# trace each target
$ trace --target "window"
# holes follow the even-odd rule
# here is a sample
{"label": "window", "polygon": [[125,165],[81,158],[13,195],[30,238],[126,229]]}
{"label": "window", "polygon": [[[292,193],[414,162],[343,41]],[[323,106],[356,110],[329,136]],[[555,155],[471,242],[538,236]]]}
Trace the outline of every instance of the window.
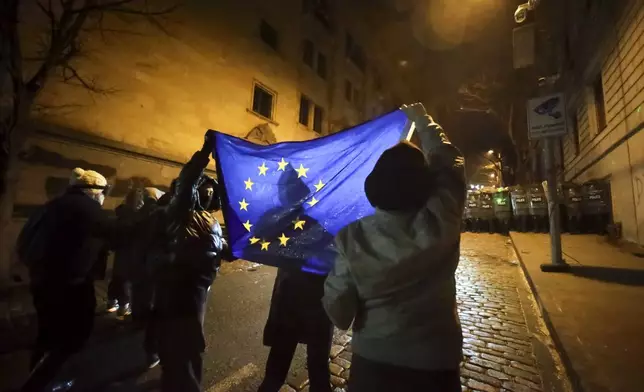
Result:
{"label": "window", "polygon": [[353,90],[351,82],[349,80],[345,80],[345,97],[348,102],[351,102]]}
{"label": "window", "polygon": [[374,73],[373,78],[374,82],[374,86],[377,92],[382,90],[382,81],[379,74],[378,73]]}
{"label": "window", "polygon": [[593,84],[592,88],[593,90],[593,95],[596,117],[597,133],[601,132],[605,129],[607,125],[606,121],[606,117],[604,97],[604,93],[601,75],[599,75]]}
{"label": "window", "polygon": [[307,14],[310,12],[311,12],[313,0],[302,0],[302,12],[303,14]]}
{"label": "window", "polygon": [[362,97],[360,92],[356,87],[353,91],[353,102],[354,102],[356,106],[360,106]]}
{"label": "window", "polygon": [[323,119],[323,110],[320,106],[316,105],[315,104],[314,113],[313,126],[313,130],[319,133],[321,133],[322,129]]}
{"label": "window", "polygon": [[302,13],[307,14],[312,13],[315,17],[327,30],[331,30],[331,12],[330,5],[328,0],[302,0]]}
{"label": "window", "polygon": [[299,118],[299,123],[310,129],[311,123],[311,113],[313,117],[312,122],[312,129],[317,132],[321,134],[322,129],[324,113],[324,109],[320,106],[315,104],[313,101],[303,94],[302,94],[300,99]]}
{"label": "window", "polygon": [[358,69],[364,72],[366,69],[366,57],[363,48],[355,43],[352,36],[347,32],[345,40],[345,56],[354,63]]}
{"label": "window", "polygon": [[322,79],[326,79],[327,73],[327,67],[326,58],[322,53],[318,53],[317,60],[317,73]]}
{"label": "window", "polygon": [[579,138],[579,127],[577,115],[577,111],[578,110],[574,109],[572,115],[570,116],[571,132],[571,139],[573,146],[575,155],[578,155],[580,153]]}
{"label": "window", "polygon": [[303,95],[301,95],[300,103],[299,116],[299,123],[304,125],[308,127],[309,123],[310,111],[310,107],[312,103],[310,99]]}
{"label": "window", "polygon": [[270,46],[272,49],[276,50],[278,49],[279,41],[278,33],[276,29],[266,22],[267,21],[262,20],[260,26],[260,36],[263,42]]}
{"label": "window", "polygon": [[327,73],[327,64],[325,55],[319,52],[316,52],[314,44],[312,41],[307,39],[308,40],[304,40],[303,47],[303,62],[310,67],[316,71],[321,78],[326,79]]}
{"label": "window", "polygon": [[347,58],[350,58],[351,54],[353,50],[354,44],[353,37],[348,33],[347,32],[345,39],[345,54]]}
{"label": "window", "polygon": [[271,119],[273,118],[273,109],[275,97],[275,94],[270,91],[266,88],[255,82],[253,92],[252,111],[266,118]]}
{"label": "window", "polygon": [[314,52],[315,54],[314,46],[313,42],[309,40],[304,40],[303,45],[303,62],[311,67],[315,66],[314,65]]}

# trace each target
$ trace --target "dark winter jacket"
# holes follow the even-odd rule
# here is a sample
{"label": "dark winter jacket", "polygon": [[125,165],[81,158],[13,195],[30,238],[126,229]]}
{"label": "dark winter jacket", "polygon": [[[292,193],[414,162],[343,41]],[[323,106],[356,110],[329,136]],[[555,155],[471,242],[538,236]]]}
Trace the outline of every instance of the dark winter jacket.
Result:
{"label": "dark winter jacket", "polygon": [[[188,291],[211,286],[225,245],[220,225],[213,214],[198,207],[198,186],[204,170],[208,163],[210,152],[206,150],[195,152],[191,159],[183,168],[176,182],[173,193],[168,205],[159,210],[163,216],[158,218],[164,222],[158,226],[165,228],[163,234],[167,259],[159,268],[157,285],[174,290]],[[160,306],[170,313],[191,313],[199,310],[196,302],[190,299],[199,297],[196,292],[192,296],[175,295],[173,297],[160,294]]]}
{"label": "dark winter jacket", "polygon": [[322,305],[322,298],[324,294],[324,284],[326,276],[308,273],[293,269],[279,268],[274,285],[269,315],[264,331],[264,345],[271,346],[285,340],[290,341],[295,338],[299,343],[307,344],[315,342],[330,341],[332,335],[333,327]]}
{"label": "dark winter jacket", "polygon": [[[136,238],[131,238],[125,243],[121,244],[116,248],[114,253],[113,276],[117,276],[130,280],[133,276],[133,264],[138,262],[141,256],[136,242]],[[127,204],[120,204],[115,210],[117,222],[120,224],[127,224],[133,222],[136,217],[137,211]]]}
{"label": "dark winter jacket", "polygon": [[107,253],[107,247],[117,242],[117,226],[115,220],[110,219],[99,203],[92,199],[80,190],[72,188],[63,195],[47,203],[43,208],[38,225],[37,234],[31,241],[31,248],[38,250],[39,257],[28,265],[32,284],[49,283],[65,283],[72,284],[79,283],[103,274]]}

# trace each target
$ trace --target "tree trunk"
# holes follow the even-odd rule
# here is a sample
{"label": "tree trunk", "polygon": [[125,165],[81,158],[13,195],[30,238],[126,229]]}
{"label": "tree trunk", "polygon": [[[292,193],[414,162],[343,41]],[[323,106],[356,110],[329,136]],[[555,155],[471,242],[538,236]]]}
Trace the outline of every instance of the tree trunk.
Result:
{"label": "tree trunk", "polygon": [[20,165],[19,159],[20,153],[23,149],[29,136],[31,128],[25,125],[35,98],[35,95],[25,91],[19,101],[19,107],[17,113],[17,120],[12,128],[3,130],[8,133],[9,141],[9,147],[7,152],[3,151],[0,155],[0,238],[2,238],[2,242],[0,246],[0,287],[9,283],[13,251],[14,251],[15,239],[11,230],[13,219],[13,211],[15,198],[19,179]]}

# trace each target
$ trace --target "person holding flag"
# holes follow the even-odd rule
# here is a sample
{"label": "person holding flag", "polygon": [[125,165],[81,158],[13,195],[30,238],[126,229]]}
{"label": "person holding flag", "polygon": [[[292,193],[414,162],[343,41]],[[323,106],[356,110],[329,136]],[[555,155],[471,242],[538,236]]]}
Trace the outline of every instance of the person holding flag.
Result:
{"label": "person holding flag", "polygon": [[278,267],[268,320],[264,332],[264,343],[271,347],[260,392],[276,392],[282,387],[297,345],[301,343],[307,346],[307,358],[311,392],[327,392],[331,390],[328,363],[333,327],[322,305],[325,277],[332,268],[336,254],[333,238],[342,227],[375,211],[364,195],[363,184],[364,180],[380,155],[409,134],[411,124],[404,112],[397,110],[351,129],[309,141],[259,145],[222,133],[217,133],[215,147],[218,175],[225,188],[222,196],[223,212],[232,254],[239,258]]}
{"label": "person holding flag", "polygon": [[154,310],[154,333],[162,369],[162,392],[201,392],[202,355],[205,350],[203,328],[206,300],[226,247],[221,227],[212,213],[220,208],[217,181],[203,174],[214,148],[214,131],[207,131],[201,151],[197,151],[184,167],[176,181],[167,205],[161,208],[158,227],[162,228],[159,242],[164,244],[164,256],[155,269]]}
{"label": "person holding flag", "polygon": [[461,220],[466,194],[463,157],[459,150],[450,144],[443,130],[426,113],[421,104],[402,107],[416,128],[421,149],[407,142],[402,142],[382,153],[364,182],[364,193],[376,210],[375,214],[361,218],[342,229],[335,238],[337,255],[333,269],[326,280],[323,304],[333,323],[341,329],[347,329],[353,324],[353,352],[349,392],[419,391],[456,392],[461,390],[459,368],[462,357],[462,334],[457,312],[455,273],[460,257]]}

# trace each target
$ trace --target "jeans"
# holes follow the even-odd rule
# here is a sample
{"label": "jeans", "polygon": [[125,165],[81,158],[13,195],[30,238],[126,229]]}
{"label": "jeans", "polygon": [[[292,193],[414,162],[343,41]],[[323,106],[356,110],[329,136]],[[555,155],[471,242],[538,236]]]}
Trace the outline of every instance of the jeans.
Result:
{"label": "jeans", "polygon": [[[265,379],[257,392],[275,392],[279,391],[286,379],[298,342],[294,340],[290,341],[282,341],[272,346],[269,355],[266,366]],[[325,341],[307,344],[307,364],[309,375],[311,392],[331,392],[330,379],[330,375],[328,365],[330,349],[330,342]]]}
{"label": "jeans", "polygon": [[113,275],[108,286],[108,292],[107,292],[109,300],[117,300],[119,305],[122,306],[130,303],[131,299],[131,284],[125,277],[117,275]]}

